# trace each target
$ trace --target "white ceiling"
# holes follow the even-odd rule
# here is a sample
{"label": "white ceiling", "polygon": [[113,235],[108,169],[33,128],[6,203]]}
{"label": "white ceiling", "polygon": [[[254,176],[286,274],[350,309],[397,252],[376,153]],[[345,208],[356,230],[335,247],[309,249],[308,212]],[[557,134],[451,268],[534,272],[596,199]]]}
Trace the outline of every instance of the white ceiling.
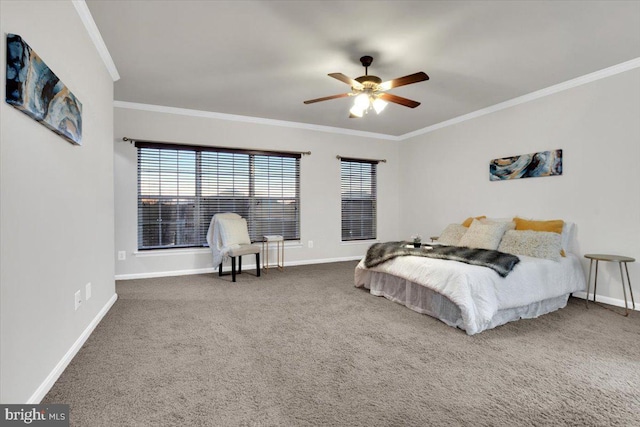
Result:
{"label": "white ceiling", "polygon": [[[181,1],[109,1],[87,0],[88,6],[122,78],[115,85],[115,100],[280,120],[374,132],[395,136],[414,131],[630,60],[640,58],[640,1]],[[426,72],[431,80],[390,90],[394,94],[422,102],[415,110],[391,103],[381,115],[370,114],[361,119],[349,119],[350,97],[305,105],[304,100],[348,92],[349,86],[326,75],[337,71],[354,78],[365,73],[358,59],[365,54],[375,58],[368,72],[387,80],[420,71]]]}

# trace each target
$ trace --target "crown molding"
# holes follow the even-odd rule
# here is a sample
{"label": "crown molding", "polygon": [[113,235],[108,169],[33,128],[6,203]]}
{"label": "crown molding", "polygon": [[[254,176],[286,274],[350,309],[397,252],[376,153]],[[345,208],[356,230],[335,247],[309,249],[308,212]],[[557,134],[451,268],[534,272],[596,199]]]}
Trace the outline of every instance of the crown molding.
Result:
{"label": "crown molding", "polygon": [[300,129],[362,137],[394,141],[398,141],[399,137],[385,134],[341,128],[288,121],[230,114],[164,106],[130,102],[126,101],[114,101],[114,107],[119,108],[130,109],[196,117],[210,118],[231,121],[259,124]]}
{"label": "crown molding", "polygon": [[573,79],[500,103],[460,116],[408,133],[399,136],[398,140],[402,141],[443,128],[476,118],[525,103],[589,83],[640,67],[640,57],[635,59],[619,64]]}
{"label": "crown molding", "polygon": [[85,1],[86,0],[71,0],[99,54],[111,77],[114,82],[120,79],[120,76],[110,54]]}

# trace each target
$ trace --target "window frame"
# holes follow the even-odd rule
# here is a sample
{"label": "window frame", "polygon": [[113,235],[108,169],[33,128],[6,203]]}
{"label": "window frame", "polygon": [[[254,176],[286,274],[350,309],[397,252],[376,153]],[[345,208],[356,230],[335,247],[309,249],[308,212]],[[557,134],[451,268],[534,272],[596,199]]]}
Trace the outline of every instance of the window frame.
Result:
{"label": "window frame", "polygon": [[[375,160],[340,157],[341,189],[341,243],[377,240],[377,166],[379,161]],[[369,177],[366,177],[361,174],[354,179],[345,176],[345,164],[360,164],[360,172],[363,172],[363,165],[370,165]],[[360,196],[365,195],[368,190],[371,197],[353,197],[345,198],[347,188],[352,193],[354,188],[360,189]],[[345,236],[345,232],[350,232],[353,236]],[[353,166],[349,167],[352,175],[354,171]],[[352,203],[351,207],[346,206],[347,203]],[[346,218],[346,225],[345,222],[345,214],[349,214]],[[371,182],[369,186],[365,185],[367,182]],[[367,204],[371,206],[368,209]]]}
{"label": "window frame", "polygon": [[[207,247],[206,236],[212,214],[233,211],[225,208],[229,202],[224,199],[237,199],[246,205],[246,215],[252,242],[261,241],[264,234],[283,234],[286,240],[300,241],[300,163],[301,153],[180,144],[135,140],[137,151],[137,247],[139,251],[198,248]],[[175,151],[179,152],[194,152],[196,157],[194,192],[192,196],[180,195],[178,190],[175,194],[163,196],[160,189],[156,195],[142,194],[142,161],[144,149]],[[144,226],[151,227],[155,224],[148,221],[149,216],[153,221],[154,215],[148,216],[143,210],[143,200],[151,201],[166,200],[180,206],[182,201],[192,205],[193,212],[190,217],[193,221],[193,239],[185,244],[177,244],[177,230],[172,242],[162,242],[162,225],[158,227],[159,245],[144,244]],[[210,160],[205,153],[248,155],[249,163],[248,178],[250,182],[248,195],[235,197],[236,183],[231,184],[232,196],[221,196],[219,189],[217,195],[211,195],[214,187],[207,187],[206,178],[220,180],[221,173],[207,174],[204,166],[216,165],[212,168],[219,172],[220,165],[226,166],[235,165],[236,160]],[[266,201],[275,200],[280,203],[281,212],[270,207],[266,209],[259,207]],[[279,159],[282,169],[271,171],[269,161],[271,157]],[[271,215],[282,215],[279,229],[271,225]],[[271,189],[271,177],[280,179],[280,188]],[[266,156],[267,166],[259,170],[255,166],[257,160],[261,166]],[[213,206],[222,207],[209,215],[205,210],[212,211]],[[256,185],[262,185],[262,196],[256,190]],[[158,160],[158,173],[162,174],[161,160]],[[162,224],[162,217],[160,212],[156,223]],[[180,179],[179,165],[176,174],[176,181]],[[232,172],[232,180],[236,179],[235,172]],[[280,195],[271,195],[272,191],[276,193],[280,191]],[[178,207],[173,214],[178,216]],[[162,209],[163,204],[159,204],[158,210]],[[285,192],[292,193],[285,196]]]}

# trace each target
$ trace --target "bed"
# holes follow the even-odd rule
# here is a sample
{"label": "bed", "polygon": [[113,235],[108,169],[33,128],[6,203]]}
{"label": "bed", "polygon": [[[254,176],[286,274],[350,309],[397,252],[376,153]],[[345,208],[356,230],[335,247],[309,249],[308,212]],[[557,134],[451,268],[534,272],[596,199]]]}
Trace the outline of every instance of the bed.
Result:
{"label": "bed", "polygon": [[502,277],[493,270],[485,267],[449,260],[427,258],[416,256],[400,256],[373,267],[366,267],[364,258],[355,268],[355,286],[368,289],[372,295],[381,296],[401,304],[417,312],[432,316],[451,326],[463,329],[467,334],[472,335],[518,319],[533,318],[565,307],[571,293],[584,290],[586,286],[585,276],[578,256],[567,251],[563,257],[553,260],[518,254],[519,261],[506,277]]}

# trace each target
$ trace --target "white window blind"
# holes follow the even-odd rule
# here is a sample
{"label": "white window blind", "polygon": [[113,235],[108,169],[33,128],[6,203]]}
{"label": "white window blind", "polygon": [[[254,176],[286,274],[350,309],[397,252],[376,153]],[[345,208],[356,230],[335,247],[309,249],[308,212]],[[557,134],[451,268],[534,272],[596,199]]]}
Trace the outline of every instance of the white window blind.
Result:
{"label": "white window blind", "polygon": [[342,209],[342,241],[377,239],[376,225],[377,221],[376,191],[377,181],[376,171],[377,161],[341,158],[341,187]]}
{"label": "white window blind", "polygon": [[263,235],[282,234],[286,240],[299,240],[299,154],[219,149],[208,147],[182,146],[152,143],[136,142],[138,149],[138,248],[142,250],[166,248],[207,246],[206,235],[212,216],[217,213],[234,212],[247,219],[251,241],[261,241]]}

